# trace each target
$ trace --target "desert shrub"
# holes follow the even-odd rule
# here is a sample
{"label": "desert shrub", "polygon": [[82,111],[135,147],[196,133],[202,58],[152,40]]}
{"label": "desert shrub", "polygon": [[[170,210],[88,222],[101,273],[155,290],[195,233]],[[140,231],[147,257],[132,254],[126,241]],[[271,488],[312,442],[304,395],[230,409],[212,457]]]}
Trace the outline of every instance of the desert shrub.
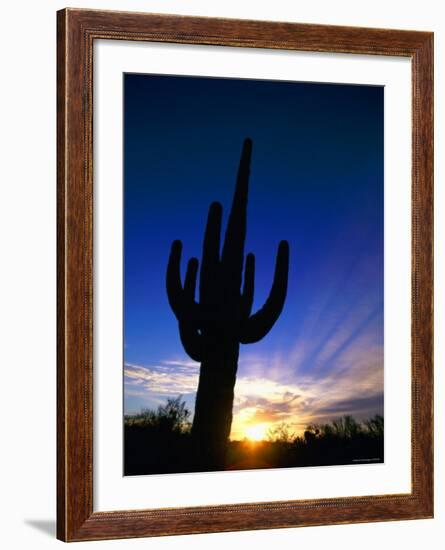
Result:
{"label": "desert shrub", "polygon": [[266,434],[266,439],[271,442],[282,443],[289,443],[295,438],[295,434],[293,433],[292,428],[287,422],[282,422],[277,425],[273,427],[269,428]]}
{"label": "desert shrub", "polygon": [[182,398],[178,396],[177,398],[169,398],[165,405],[160,405],[156,410],[146,409],[135,415],[127,415],[124,419],[125,457],[124,464],[125,475],[137,475],[151,473],[164,473],[189,471],[192,466],[192,456],[190,438],[190,412]]}
{"label": "desert shrub", "polygon": [[142,409],[141,412],[135,415],[126,415],[124,419],[125,426],[137,426],[141,428],[169,432],[187,432],[190,428],[190,421],[189,423],[190,412],[186,406],[186,402],[182,401],[181,395],[176,398],[168,398],[166,405],[160,405],[156,410],[146,409]]}
{"label": "desert shrub", "polygon": [[381,415],[377,415],[372,418],[366,421],[365,425],[370,435],[374,437],[383,437],[384,427],[384,420]]}
{"label": "desert shrub", "polygon": [[378,415],[364,422],[357,422],[353,417],[346,415],[329,423],[317,425],[310,425],[306,428],[303,437],[298,437],[294,440],[295,452],[301,465],[324,465],[345,464],[369,460],[376,462],[383,462],[383,417]]}

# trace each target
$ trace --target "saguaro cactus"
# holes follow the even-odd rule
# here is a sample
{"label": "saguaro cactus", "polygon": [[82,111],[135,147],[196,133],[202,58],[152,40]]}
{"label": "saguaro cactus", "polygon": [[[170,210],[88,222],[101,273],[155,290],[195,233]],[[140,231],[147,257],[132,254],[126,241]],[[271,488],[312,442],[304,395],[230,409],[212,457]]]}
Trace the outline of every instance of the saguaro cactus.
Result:
{"label": "saguaro cactus", "polygon": [[250,344],[262,340],[271,329],[281,313],[287,293],[289,246],[287,241],[281,241],[278,250],[272,287],[264,306],[255,313],[251,314],[254,292],[255,258],[250,252],[245,259],[244,276],[242,280],[246,231],[249,174],[252,145],[251,139],[245,139],[242,151],[235,192],[226,230],[224,244],[220,252],[220,242],[222,207],[220,203],[215,202],[210,205],[204,238],[199,286],[199,300],[195,301],[198,261],[195,257],[189,260],[183,286],[181,281],[180,270],[182,243],[178,240],[173,242],[167,269],[166,284],[169,303],[178,321],[180,337],[185,350],[192,359],[201,363],[192,432],[193,437],[199,444],[200,452],[217,461],[227,441],[231,430],[233,401],[240,344]]}

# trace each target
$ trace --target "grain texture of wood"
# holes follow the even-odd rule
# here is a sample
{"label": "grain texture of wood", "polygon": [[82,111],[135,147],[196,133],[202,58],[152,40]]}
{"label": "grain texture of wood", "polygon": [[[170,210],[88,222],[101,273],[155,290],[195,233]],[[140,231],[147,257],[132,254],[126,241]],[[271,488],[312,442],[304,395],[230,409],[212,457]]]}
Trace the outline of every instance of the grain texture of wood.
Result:
{"label": "grain texture of wood", "polygon": [[[433,516],[433,163],[433,34],[425,32],[174,16],[152,14],[66,9],[57,13],[57,140],[58,214],[57,219],[58,323],[57,516],[57,537],[65,541],[106,539],[346,523],[428,518]],[[93,42],[97,39],[147,41],[378,55],[410,57],[412,65],[412,492],[407,494],[212,506],[111,512],[93,512],[93,401],[92,397],[93,383],[93,235],[92,92]]]}

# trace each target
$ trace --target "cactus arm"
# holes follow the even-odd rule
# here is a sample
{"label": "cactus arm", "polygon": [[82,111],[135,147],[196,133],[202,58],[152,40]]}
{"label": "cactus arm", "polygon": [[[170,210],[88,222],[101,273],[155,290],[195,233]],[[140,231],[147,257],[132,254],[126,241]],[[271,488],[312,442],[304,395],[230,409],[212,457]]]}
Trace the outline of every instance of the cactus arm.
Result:
{"label": "cactus arm", "polygon": [[193,302],[195,298],[196,284],[198,267],[199,263],[196,258],[191,258],[188,263],[187,268],[184,284],[184,296],[188,301]]}
{"label": "cactus arm", "polygon": [[249,138],[244,141],[238,172],[236,187],[226,230],[224,243],[222,253],[222,261],[225,283],[231,293],[239,292],[241,285],[241,279],[244,257],[244,246],[246,234],[246,227],[248,188],[252,142]]}
{"label": "cactus arm", "polygon": [[[202,337],[197,328],[189,319],[185,321],[179,321],[179,331],[182,344],[187,354],[194,360],[198,362],[202,362]],[[195,298],[196,284],[198,265],[198,261],[195,257],[189,260],[184,285],[184,295],[187,302],[193,302]]]}
{"label": "cactus arm", "polygon": [[[182,244],[180,240],[175,240],[172,245],[167,268],[166,281],[167,295],[170,306],[178,320],[186,319],[193,319],[198,322],[200,315],[200,310],[199,306],[194,299],[190,297],[190,293],[185,292],[182,286],[180,272],[180,265],[182,250]],[[186,279],[192,277],[189,273],[190,269],[194,270],[194,278],[196,282],[197,260],[193,259],[189,262]]]}
{"label": "cactus arm", "polygon": [[180,339],[185,351],[189,356],[192,359],[197,362],[202,362],[202,337],[198,330],[187,325],[187,323],[181,322],[179,324],[179,331]]}
{"label": "cactus arm", "polygon": [[202,259],[200,277],[200,303],[205,304],[212,303],[212,299],[215,293],[214,290],[218,285],[218,276],[220,257],[220,237],[221,229],[222,207],[220,203],[215,202],[210,206],[209,210],[203,245]]}
{"label": "cactus arm", "polygon": [[178,319],[179,319],[182,313],[183,305],[183,290],[181,282],[180,270],[180,266],[182,250],[182,242],[176,239],[172,244],[167,269],[166,284],[168,300],[171,308]]}
{"label": "cactus arm", "polygon": [[242,313],[244,320],[250,316],[253,303],[254,293],[255,260],[255,254],[249,253],[246,258],[245,266],[243,290],[241,296],[241,305]]}
{"label": "cactus arm", "polygon": [[278,318],[283,308],[287,292],[288,273],[289,261],[289,246],[287,241],[281,241],[278,250],[276,261],[273,284],[269,295],[263,307],[248,319],[241,328],[239,341],[244,344],[254,343],[262,339],[271,329]]}

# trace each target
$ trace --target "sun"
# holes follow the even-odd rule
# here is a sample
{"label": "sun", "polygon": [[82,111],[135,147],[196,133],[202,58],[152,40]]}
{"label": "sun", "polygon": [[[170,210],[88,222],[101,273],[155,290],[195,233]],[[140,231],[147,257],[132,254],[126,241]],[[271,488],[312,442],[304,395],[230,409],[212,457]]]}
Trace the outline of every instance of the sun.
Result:
{"label": "sun", "polygon": [[267,426],[266,424],[257,424],[246,427],[245,431],[245,435],[249,440],[254,441],[260,441],[264,439],[266,434]]}

